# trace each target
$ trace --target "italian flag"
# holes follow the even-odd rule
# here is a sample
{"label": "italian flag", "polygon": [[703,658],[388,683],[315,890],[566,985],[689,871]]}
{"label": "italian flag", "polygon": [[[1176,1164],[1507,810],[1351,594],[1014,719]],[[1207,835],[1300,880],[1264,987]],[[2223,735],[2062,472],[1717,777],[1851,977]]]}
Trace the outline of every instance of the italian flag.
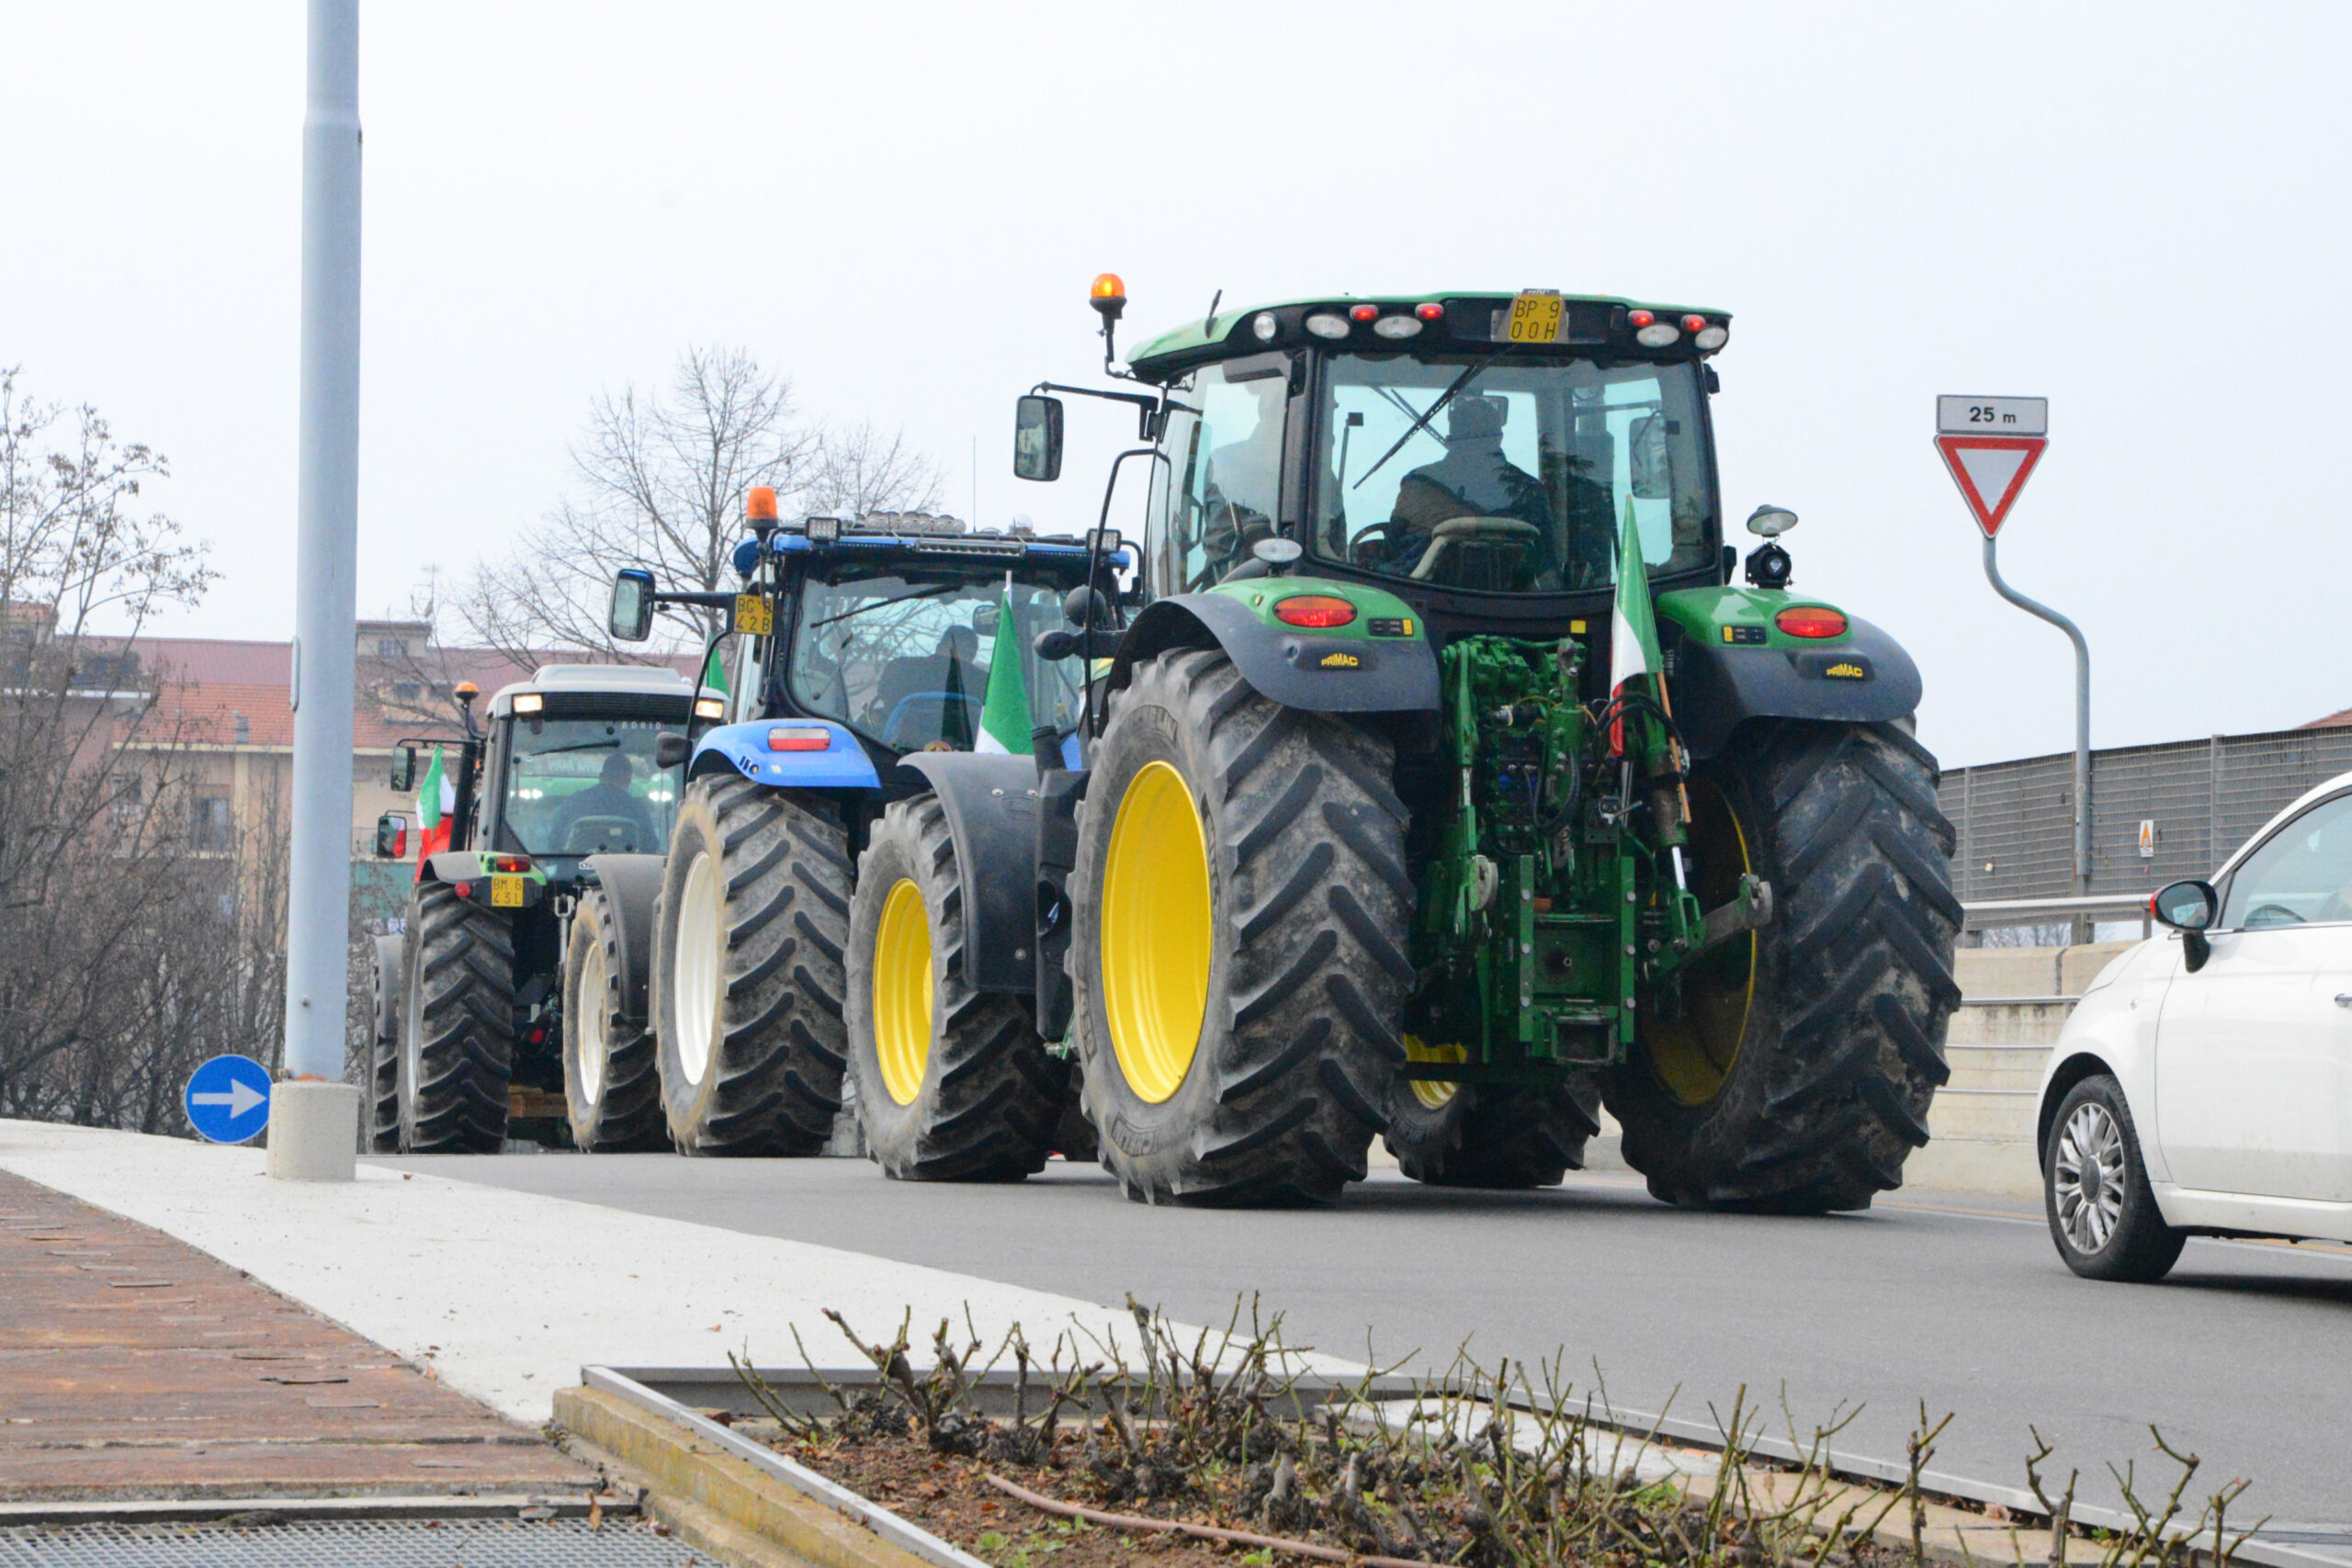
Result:
{"label": "italian flag", "polygon": [[421,831],[418,854],[418,874],[421,879],[426,857],[449,848],[454,823],[451,818],[456,802],[454,781],[445,773],[441,747],[435,746],[429,766],[418,788],[418,813]]}
{"label": "italian flag", "polygon": [[978,733],[975,741],[975,751],[998,754],[1026,754],[1032,750],[1032,726],[1018,627],[1011,595],[1011,574],[1001,600],[996,635]]}
{"label": "italian flag", "polygon": [[[1612,612],[1610,684],[1612,697],[1623,697],[1633,683],[1655,678],[1661,670],[1662,660],[1633,500],[1627,497],[1618,555],[1617,584]],[[1611,725],[1611,747],[1619,756],[1623,754],[1623,722],[1622,716]]]}

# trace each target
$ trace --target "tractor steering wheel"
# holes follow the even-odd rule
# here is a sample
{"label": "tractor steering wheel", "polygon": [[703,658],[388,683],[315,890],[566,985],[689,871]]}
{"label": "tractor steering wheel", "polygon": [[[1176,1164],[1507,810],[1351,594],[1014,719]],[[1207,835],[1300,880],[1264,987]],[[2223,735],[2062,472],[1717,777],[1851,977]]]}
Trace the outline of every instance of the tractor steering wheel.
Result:
{"label": "tractor steering wheel", "polygon": [[1520,519],[1488,515],[1457,516],[1437,525],[1431,532],[1430,544],[1409,575],[1416,580],[1431,580],[1442,558],[1454,544],[1471,542],[1509,545],[1528,555],[1541,547],[1543,530]]}

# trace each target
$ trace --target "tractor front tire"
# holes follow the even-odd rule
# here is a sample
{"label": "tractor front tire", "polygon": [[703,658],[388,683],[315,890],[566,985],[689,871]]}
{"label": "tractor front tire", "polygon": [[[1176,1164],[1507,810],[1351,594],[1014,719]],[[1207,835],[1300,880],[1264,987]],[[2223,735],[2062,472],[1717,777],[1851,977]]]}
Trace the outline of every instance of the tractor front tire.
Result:
{"label": "tractor front tire", "polygon": [[656,1044],[650,1021],[628,1019],[623,1007],[626,979],[619,945],[619,916],[607,891],[593,886],[582,891],[572,918],[563,975],[563,1069],[569,1120],[575,1145],[584,1152],[622,1152],[662,1149],[669,1145],[660,1091]]}
{"label": "tractor front tire", "polygon": [[400,1103],[401,1017],[405,990],[403,936],[388,934],[373,938],[368,1144],[371,1153],[396,1154],[400,1145]]}
{"label": "tractor front tire", "polygon": [[1951,964],[1962,913],[1948,880],[1954,833],[1937,807],[1935,760],[1901,728],[1776,720],[1745,726],[1724,753],[1693,770],[1692,888],[1708,908],[1730,897],[1743,870],[1761,875],[1773,888],[1772,921],[1694,962],[1671,998],[1645,995],[1634,1052],[1606,1081],[1607,1104],[1623,1125],[1623,1156],[1661,1201],[1699,1208],[1801,1214],[1866,1208],[1877,1192],[1898,1187],[1905,1156],[1927,1141],[1927,1109],[1950,1072],[1941,1051],[1947,1020],[1960,999]]}
{"label": "tractor front tire", "polygon": [[1134,1201],[1234,1205],[1319,1201],[1363,1176],[1369,1141],[1386,1127],[1390,1082],[1406,1055],[1396,1023],[1413,970],[1406,950],[1414,896],[1402,849],[1407,812],[1392,790],[1389,743],[1335,716],[1283,708],[1254,692],[1218,649],[1182,649],[1136,663],[1095,750],[1072,884],[1075,1012],[1088,1115],[1099,1134],[1102,1159]]}
{"label": "tractor front tire", "polygon": [[1070,1066],[1048,1054],[1024,1002],[1012,995],[977,991],[966,975],[967,926],[960,864],[944,810],[935,795],[927,794],[888,806],[862,857],[852,907],[846,1005],[855,1103],[870,1156],[892,1179],[912,1180],[1015,1181],[1043,1169],[1071,1091]]}
{"label": "tractor front tire", "polygon": [[661,1095],[672,1142],[688,1155],[808,1156],[822,1153],[842,1103],[845,1038],[842,1005],[852,869],[844,827],[825,800],[764,787],[732,774],[704,776],[688,785],[671,840],[658,912],[650,1009],[658,1025]]}
{"label": "tractor front tire", "polygon": [[1390,1122],[1385,1140],[1406,1177],[1434,1186],[1495,1189],[1526,1189],[1560,1184],[1568,1169],[1582,1168],[1587,1139],[1598,1132],[1599,1087],[1586,1072],[1552,1085],[1450,1084],[1398,1078],[1390,1098]]}
{"label": "tractor front tire", "polygon": [[446,883],[420,885],[409,904],[398,1087],[398,1146],[401,1153],[499,1153],[506,1137],[509,1086],[514,1058],[514,936],[507,919],[462,898]]}

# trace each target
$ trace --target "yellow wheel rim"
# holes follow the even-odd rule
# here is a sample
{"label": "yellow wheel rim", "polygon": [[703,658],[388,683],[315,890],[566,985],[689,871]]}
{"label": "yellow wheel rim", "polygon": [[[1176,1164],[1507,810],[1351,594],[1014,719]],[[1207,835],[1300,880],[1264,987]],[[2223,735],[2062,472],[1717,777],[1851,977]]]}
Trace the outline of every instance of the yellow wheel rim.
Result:
{"label": "yellow wheel rim", "polygon": [[1182,1083],[1196,1055],[1207,1004],[1212,941],[1212,897],[1204,834],[1192,795],[1182,774],[1165,761],[1152,761],[1135,776],[1119,804],[1111,836],[1100,904],[1100,953],[1105,1007],[1115,1058],[1131,1090],[1148,1104],[1166,1101]]}
{"label": "yellow wheel rim", "polygon": [[[1657,1078],[1678,1102],[1693,1107],[1704,1104],[1721,1091],[1736,1062],[1752,1007],[1758,939],[1752,931],[1731,941],[1690,966],[1682,975],[1682,1017],[1668,1021],[1646,1005],[1638,1013],[1640,1040]],[[1736,897],[1740,876],[1752,869],[1745,831],[1724,792],[1701,777],[1689,784],[1691,812],[1690,854],[1695,871],[1690,885],[1703,908],[1715,908]]]}
{"label": "yellow wheel rim", "polygon": [[933,959],[927,912],[920,889],[910,879],[900,878],[886,897],[876,940],[873,1009],[877,1059],[885,1088],[898,1104],[910,1104],[921,1091],[926,1073],[932,1031]]}
{"label": "yellow wheel rim", "polygon": [[[1460,1064],[1467,1061],[1466,1048],[1459,1044],[1430,1045],[1409,1033],[1403,1037],[1408,1062]],[[1453,1099],[1459,1088],[1455,1082],[1416,1079],[1407,1080],[1415,1098],[1424,1107],[1433,1110],[1441,1109]]]}

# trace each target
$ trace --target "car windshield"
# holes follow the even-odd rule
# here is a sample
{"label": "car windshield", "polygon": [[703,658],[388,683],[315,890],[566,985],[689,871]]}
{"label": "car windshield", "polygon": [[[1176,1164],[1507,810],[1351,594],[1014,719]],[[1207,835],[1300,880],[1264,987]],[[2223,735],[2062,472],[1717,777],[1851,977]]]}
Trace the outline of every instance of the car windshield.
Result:
{"label": "car windshield", "polygon": [[665,728],[683,728],[683,720],[516,717],[508,747],[501,847],[543,857],[618,852],[659,853],[667,842],[677,797],[676,773],[655,766],[654,739]]}
{"label": "car windshield", "polygon": [[1505,592],[1587,592],[1614,583],[1616,543],[1630,507],[1653,575],[1712,565],[1713,487],[1708,467],[1695,366],[1589,360],[1532,362],[1480,356],[1338,355],[1329,365],[1313,547],[1319,555],[1386,575],[1451,587]]}
{"label": "car windshield", "polygon": [[1009,592],[1014,625],[1001,626],[1000,607],[1009,594],[1005,577],[978,570],[968,576],[845,573],[807,583],[790,643],[789,686],[797,706],[839,720],[895,750],[969,750],[977,743],[993,664],[1007,654],[1020,660],[1033,725],[1049,723],[1065,731],[1075,726],[1080,706],[1076,660],[1041,661],[1032,648],[1037,632],[1066,626],[1061,608],[1063,585],[1012,582]]}

